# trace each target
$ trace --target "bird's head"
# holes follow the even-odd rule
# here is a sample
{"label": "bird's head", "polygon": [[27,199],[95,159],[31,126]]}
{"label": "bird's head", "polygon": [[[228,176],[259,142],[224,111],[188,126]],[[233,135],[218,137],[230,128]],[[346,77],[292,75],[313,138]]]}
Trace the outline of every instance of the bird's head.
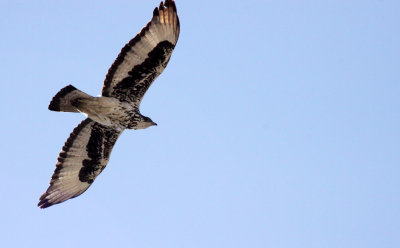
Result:
{"label": "bird's head", "polygon": [[151,118],[145,116],[141,116],[141,119],[139,124],[138,122],[137,129],[144,129],[151,126],[157,126],[157,124],[150,119]]}

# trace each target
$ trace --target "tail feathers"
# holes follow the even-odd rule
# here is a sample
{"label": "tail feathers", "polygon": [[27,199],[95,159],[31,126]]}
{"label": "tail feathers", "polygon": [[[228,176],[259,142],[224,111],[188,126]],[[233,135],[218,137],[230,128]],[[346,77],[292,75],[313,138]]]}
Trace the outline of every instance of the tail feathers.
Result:
{"label": "tail feathers", "polygon": [[49,105],[48,109],[52,111],[67,112],[81,112],[73,105],[77,105],[73,103],[77,101],[77,100],[82,99],[92,98],[93,97],[77,89],[73,86],[72,85],[68,85],[60,90],[53,98]]}

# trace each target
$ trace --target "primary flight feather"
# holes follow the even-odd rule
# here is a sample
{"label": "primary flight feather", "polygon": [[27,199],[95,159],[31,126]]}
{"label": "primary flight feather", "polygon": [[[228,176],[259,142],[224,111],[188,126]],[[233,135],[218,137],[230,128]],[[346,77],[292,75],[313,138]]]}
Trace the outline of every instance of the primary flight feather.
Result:
{"label": "primary flight feather", "polygon": [[142,115],[139,110],[142,98],[154,80],[160,75],[167,65],[178,39],[180,30],[179,20],[174,0],[167,0],[160,3],[159,7],[154,9],[152,20],[131,40],[123,47],[119,55],[110,68],[105,79],[101,97],[93,97],[79,90],[70,84],[59,91],[50,102],[49,109],[53,111],[70,112],[80,112],[86,114],[88,118],[82,121],[73,131],[60,152],[54,173],[50,181],[50,185],[46,191],[40,198],[38,205],[42,209],[78,196],[87,190],[96,178],[107,165],[113,147],[118,138],[125,129],[143,129],[156,124],[148,117]]}

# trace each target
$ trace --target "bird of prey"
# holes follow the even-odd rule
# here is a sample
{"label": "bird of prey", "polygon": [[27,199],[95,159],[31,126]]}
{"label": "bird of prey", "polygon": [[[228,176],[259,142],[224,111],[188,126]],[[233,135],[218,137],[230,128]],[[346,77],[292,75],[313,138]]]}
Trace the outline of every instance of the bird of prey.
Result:
{"label": "bird of prey", "polygon": [[80,112],[88,116],[71,133],[58,157],[58,161],[48,189],[40,198],[38,205],[42,209],[78,196],[87,190],[96,178],[105,168],[109,160],[112,149],[118,138],[125,129],[143,129],[157,124],[148,117],[141,114],[139,109],[142,98],[154,80],[162,73],[170,59],[173,50],[178,40],[180,29],[176,6],[174,0],[167,0],[154,9],[151,21],[131,40],[123,48],[106,75],[101,96],[93,97],[79,90],[70,84],[59,91],[53,98],[49,106],[49,110],[63,112]]}

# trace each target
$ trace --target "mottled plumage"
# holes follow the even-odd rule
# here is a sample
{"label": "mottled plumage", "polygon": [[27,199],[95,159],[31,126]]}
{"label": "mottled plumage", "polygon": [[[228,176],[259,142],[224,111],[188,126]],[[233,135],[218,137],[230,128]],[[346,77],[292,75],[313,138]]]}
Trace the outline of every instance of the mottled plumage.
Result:
{"label": "mottled plumage", "polygon": [[49,106],[51,111],[72,112],[83,112],[88,118],[81,122],[73,131],[60,152],[54,173],[47,190],[40,198],[38,207],[45,208],[78,196],[88,189],[98,175],[103,171],[109,160],[112,149],[118,138],[125,129],[143,129],[156,124],[148,117],[141,115],[139,109],[142,98],[155,79],[160,75],[167,65],[178,39],[180,30],[176,7],[174,0],[166,0],[165,3],[161,2],[159,7],[154,10],[152,19],[129,43],[125,45],[109,70],[104,82],[101,97],[93,97],[79,90],[73,86],[69,85],[60,90],[53,98]]}

